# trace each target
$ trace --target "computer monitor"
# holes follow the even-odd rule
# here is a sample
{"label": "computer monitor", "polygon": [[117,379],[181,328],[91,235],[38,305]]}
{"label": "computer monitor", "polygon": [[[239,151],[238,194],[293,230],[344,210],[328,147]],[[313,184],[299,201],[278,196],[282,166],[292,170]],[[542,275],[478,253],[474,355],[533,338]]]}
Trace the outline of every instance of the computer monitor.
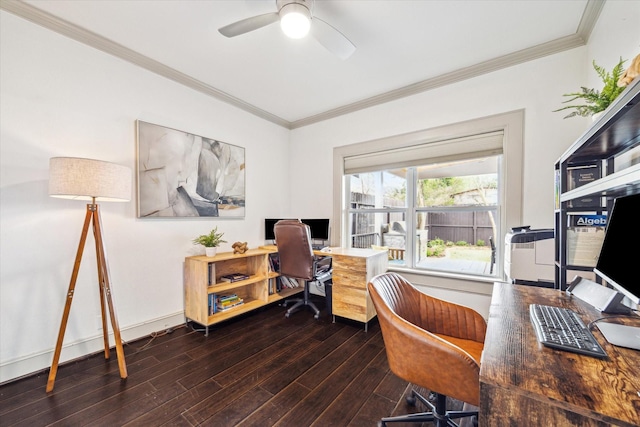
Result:
{"label": "computer monitor", "polygon": [[285,219],[292,219],[290,218],[265,218],[265,241],[271,240],[273,241],[275,240],[274,225],[279,221]]}
{"label": "computer monitor", "polygon": [[[301,219],[300,221],[308,225],[310,229],[311,239],[314,240],[320,240],[325,242],[329,240],[330,230],[330,219]],[[286,219],[290,220],[294,218],[265,218],[265,241],[275,240],[274,226],[278,221]]]}
{"label": "computer monitor", "polygon": [[301,219],[301,223],[302,222],[310,226],[311,239],[316,240],[328,241],[330,232],[330,220],[327,218],[324,219]]}
{"label": "computer monitor", "polygon": [[594,272],[603,279],[615,289],[624,295],[635,304],[640,304],[640,266],[637,246],[640,242],[640,194],[616,198],[608,218],[604,239]]}

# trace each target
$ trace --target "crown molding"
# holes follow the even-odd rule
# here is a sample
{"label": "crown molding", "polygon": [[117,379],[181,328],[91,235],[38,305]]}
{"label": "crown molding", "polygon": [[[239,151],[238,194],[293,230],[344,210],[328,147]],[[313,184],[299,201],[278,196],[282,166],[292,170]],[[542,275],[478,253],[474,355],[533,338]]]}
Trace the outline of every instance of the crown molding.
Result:
{"label": "crown molding", "polygon": [[586,45],[591,33],[604,6],[606,0],[588,0],[577,30],[575,34],[544,43],[506,55],[419,82],[324,112],[319,114],[295,121],[290,124],[290,129],[295,129],[396,100],[451,84],[543,57]]}
{"label": "crown molding", "polygon": [[213,87],[137,52],[83,28],[45,12],[19,0],[0,0],[0,9],[4,10],[50,30],[126,61],[197,91],[239,108],[254,115],[289,129],[290,122],[230,95]]}
{"label": "crown molding", "polygon": [[585,45],[588,41],[590,36],[593,29],[606,2],[606,0],[588,0],[576,33],[576,34],[584,39]]}
{"label": "crown molding", "polygon": [[147,70],[250,113],[287,129],[296,129],[417,94],[543,57],[585,45],[589,38],[606,0],[588,0],[576,33],[493,59],[412,84],[292,122],[286,120],[250,104],[150,58],[90,31],[34,7],[20,0],[0,0],[0,9],[4,10],[55,32],[129,62]]}
{"label": "crown molding", "polygon": [[400,99],[430,90],[479,76],[546,56],[584,45],[584,39],[577,35],[571,35],[542,44],[457,70],[378,95],[303,119],[291,123],[290,129],[302,127],[364,109]]}

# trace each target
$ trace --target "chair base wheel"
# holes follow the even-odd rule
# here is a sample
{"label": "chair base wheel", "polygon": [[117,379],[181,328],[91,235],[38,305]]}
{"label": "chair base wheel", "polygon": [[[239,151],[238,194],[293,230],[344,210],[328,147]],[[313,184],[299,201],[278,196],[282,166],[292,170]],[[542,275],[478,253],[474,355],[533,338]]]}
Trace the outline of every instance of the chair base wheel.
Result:
{"label": "chair base wheel", "polygon": [[315,319],[319,319],[320,315],[320,311],[313,302],[309,300],[308,291],[308,287],[305,287],[305,294],[304,298],[291,300],[287,300],[282,304],[285,305],[290,303],[294,303],[285,313],[285,317],[289,318],[291,314],[298,311],[304,307],[308,307],[309,309],[313,311]]}
{"label": "chair base wheel", "polygon": [[407,404],[413,407],[417,406],[416,405],[416,398],[412,395],[410,395],[406,397],[406,400]]}
{"label": "chair base wheel", "polygon": [[428,408],[430,412],[413,413],[409,414],[382,418],[378,423],[378,426],[385,426],[392,423],[416,423],[433,422],[438,427],[448,427],[459,426],[454,420],[462,418],[473,417],[472,420],[475,426],[477,422],[478,410],[457,410],[447,411],[446,406],[446,396],[441,394],[434,393],[435,400],[435,404],[425,398],[414,389],[406,399],[407,403],[411,405],[415,405],[417,399]]}

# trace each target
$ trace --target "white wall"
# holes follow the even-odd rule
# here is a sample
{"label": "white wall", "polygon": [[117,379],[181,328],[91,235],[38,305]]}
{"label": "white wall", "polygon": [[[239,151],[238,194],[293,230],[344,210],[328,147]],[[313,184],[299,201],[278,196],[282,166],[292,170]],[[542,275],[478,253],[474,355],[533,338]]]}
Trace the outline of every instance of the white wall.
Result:
{"label": "white wall", "polygon": [[[587,119],[563,120],[561,114],[551,112],[560,105],[562,93],[584,79],[583,65],[586,61],[586,48],[580,48],[452,85],[440,88],[319,124],[292,131],[292,174],[299,178],[292,182],[292,198],[299,201],[296,206],[306,207],[311,204],[310,194],[304,188],[311,186],[320,189],[314,195],[318,209],[326,209],[325,215],[332,216],[333,196],[331,186],[319,186],[318,182],[330,182],[332,178],[332,157],[327,151],[339,146],[411,132],[521,109],[525,109],[523,191],[523,217],[521,223],[537,228],[553,228],[553,182],[555,161],[569,145],[590,124]],[[462,283],[458,280],[440,276],[411,274],[405,276],[426,292],[470,306],[487,317],[492,286],[476,282]],[[311,168],[307,161],[312,158],[317,166]],[[318,163],[321,157],[327,163]],[[457,287],[457,291],[445,290]]]}
{"label": "white wall", "polygon": [[[589,124],[588,119],[563,120],[561,114],[552,112],[563,101],[561,94],[586,77],[582,67],[586,61],[586,47],[566,52],[409,97],[314,125],[294,130],[292,134],[292,175],[305,178],[292,181],[292,194],[300,201],[297,205],[310,210],[316,203],[319,209],[325,209],[327,215],[331,214],[332,187],[317,185],[332,178],[332,158],[328,148],[381,138],[435,127],[520,109],[525,109],[524,223],[536,228],[553,226],[553,166],[555,161],[569,145]],[[319,190],[312,193],[304,189],[311,185]],[[320,199],[313,205],[312,197]]]}
{"label": "white wall", "polygon": [[[587,49],[587,64],[585,64],[587,79],[585,86],[595,88],[601,88],[603,84],[592,65],[592,61],[609,71],[616,65],[621,58],[627,61],[624,64],[625,69],[630,66],[633,58],[640,54],[640,1],[608,0],[591,35]],[[579,91],[579,86],[574,85],[572,91]]]}
{"label": "white wall", "polygon": [[[110,265],[117,316],[125,341],[183,322],[182,268],[184,257],[200,250],[190,240],[217,225],[228,242],[221,250],[229,250],[233,241],[248,241],[250,248],[262,244],[263,218],[283,216],[290,204],[288,192],[272,190],[286,188],[288,163],[289,131],[96,50],[44,29],[3,11],[0,15],[1,66],[0,143],[1,178],[0,199],[0,382],[50,366],[85,211],[85,203],[48,197],[48,161],[53,156],[89,157],[127,165],[135,172],[136,150],[135,121],[139,119],[246,147],[246,188],[247,202],[245,219],[137,219],[135,195],[130,203],[103,203],[101,207],[105,242]],[[90,234],[84,254],[65,338],[61,361],[100,350],[99,303],[94,244]]]}
{"label": "white wall", "polygon": [[[562,119],[566,114],[552,111],[562,106],[563,94],[576,91],[583,85],[599,88],[602,82],[591,80],[591,59],[611,70],[620,56],[631,59],[639,53],[640,2],[607,1],[587,46],[515,66],[462,82],[433,90],[292,131],[292,153],[291,174],[297,178],[291,181],[292,200],[296,200],[296,215],[309,215],[312,210],[331,217],[334,197],[332,187],[323,183],[331,181],[333,172],[331,151],[336,147],[455,123],[520,109],[525,109],[523,191],[523,215],[521,223],[536,228],[553,228],[554,190],[554,165],[557,158],[592,124],[589,118]],[[425,290],[462,303],[466,302],[486,316],[488,314],[490,286],[476,283],[457,283],[453,280],[424,275],[406,275]]]}
{"label": "white wall", "polygon": [[[608,68],[620,57],[632,59],[639,51],[640,2],[608,1],[588,46],[369,109],[290,132],[134,66],[0,11],[0,382],[49,366],[84,214],[84,203],[48,198],[48,159],[53,156],[82,156],[120,163],[135,169],[135,119],[140,119],[246,147],[247,160],[247,214],[244,220],[185,219],[137,220],[135,202],[102,204],[103,223],[119,323],[126,341],[183,321],[182,258],[195,252],[191,239],[217,224],[230,242],[247,240],[252,247],[262,243],[264,217],[298,216],[332,217],[332,149],[339,146],[525,108],[524,223],[536,228],[553,226],[553,163],[589,125],[589,119],[563,120],[561,113],[551,113],[562,103],[562,94],[592,83],[591,59]],[[62,360],[101,349],[96,318],[99,312],[93,241],[88,240],[66,335]],[[478,309],[486,316],[488,309],[487,287],[478,286],[478,294],[466,292],[463,284],[445,284],[454,290],[424,287],[427,291]],[[410,276],[417,284],[431,284],[427,276]]]}

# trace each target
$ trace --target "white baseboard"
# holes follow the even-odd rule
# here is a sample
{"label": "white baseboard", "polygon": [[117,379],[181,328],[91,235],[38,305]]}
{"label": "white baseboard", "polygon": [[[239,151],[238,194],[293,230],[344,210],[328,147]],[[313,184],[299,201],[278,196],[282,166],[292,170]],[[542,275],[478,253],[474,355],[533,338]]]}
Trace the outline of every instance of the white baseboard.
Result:
{"label": "white baseboard", "polygon": [[[50,367],[52,362],[54,349],[14,359],[0,364],[0,384],[33,374]],[[149,335],[154,332],[163,331],[169,328],[185,323],[184,311],[176,313],[139,324],[121,328],[121,336],[124,342],[136,340]],[[79,341],[63,344],[59,364],[83,357],[104,350],[102,334]],[[110,344],[114,345],[113,335],[110,331]],[[47,383],[45,378],[43,383]]]}

